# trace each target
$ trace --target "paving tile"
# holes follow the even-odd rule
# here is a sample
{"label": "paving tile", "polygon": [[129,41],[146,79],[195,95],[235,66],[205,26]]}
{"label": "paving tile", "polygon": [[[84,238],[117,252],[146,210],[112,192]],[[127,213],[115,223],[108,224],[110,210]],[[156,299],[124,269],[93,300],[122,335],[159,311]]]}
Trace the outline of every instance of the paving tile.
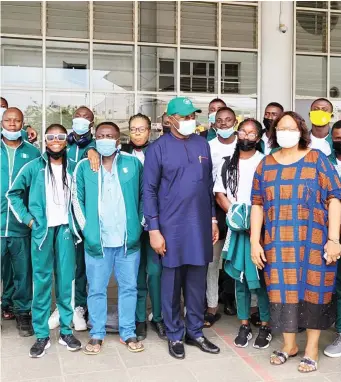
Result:
{"label": "paving tile", "polygon": [[127,371],[123,370],[110,370],[106,371],[100,371],[92,372],[84,374],[80,374],[64,375],[64,382],[91,382],[95,381],[106,382],[119,381],[117,382],[126,381],[130,381],[130,378]]}
{"label": "paving tile", "polygon": [[31,359],[28,355],[24,356],[7,357],[2,359],[1,366],[1,380],[6,382],[15,381],[20,381],[36,379],[45,380],[52,377],[61,377],[61,368],[57,354],[51,354],[47,353],[45,356],[39,359]]}
{"label": "paving tile", "polygon": [[176,366],[172,365],[152,366],[148,367],[132,368],[128,370],[132,382],[193,382],[197,381],[193,374],[183,365],[180,364],[181,361],[177,361],[180,362]]}
{"label": "paving tile", "polygon": [[[19,337],[14,339],[10,337],[1,338],[1,354],[2,358],[5,358],[15,356],[24,356],[28,357],[29,351],[32,346],[37,339],[33,336],[29,337]],[[57,352],[57,346],[56,342],[53,338],[51,342],[51,347],[45,352],[49,354],[53,354]]]}
{"label": "paving tile", "polygon": [[64,377],[60,376],[61,377],[50,377],[46,378],[32,379],[26,381],[28,382],[64,382]]}
{"label": "paving tile", "polygon": [[340,372],[336,373],[330,374],[325,375],[325,378],[327,382],[340,382],[341,380],[341,363],[340,365]]}

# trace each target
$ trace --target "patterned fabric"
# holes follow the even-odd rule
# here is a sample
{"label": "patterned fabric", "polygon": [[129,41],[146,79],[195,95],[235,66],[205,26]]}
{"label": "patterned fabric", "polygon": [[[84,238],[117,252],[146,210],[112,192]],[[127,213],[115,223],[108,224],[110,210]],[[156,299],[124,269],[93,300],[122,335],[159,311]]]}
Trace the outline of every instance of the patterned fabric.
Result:
{"label": "patterned fabric", "polygon": [[335,264],[327,266],[323,257],[324,253],[324,246],[327,240],[328,201],[333,198],[341,199],[341,185],[337,172],[324,154],[317,150],[312,150],[299,161],[290,165],[282,165],[277,162],[272,155],[267,156],[258,166],[254,179],[252,197],[252,205],[263,205],[265,226],[264,241],[264,248],[267,260],[265,268],[265,279],[271,305],[271,317],[273,328],[285,332],[296,332],[298,327],[305,327],[313,329],[324,329],[330,326],[335,318],[332,301],[335,284],[336,268]]}

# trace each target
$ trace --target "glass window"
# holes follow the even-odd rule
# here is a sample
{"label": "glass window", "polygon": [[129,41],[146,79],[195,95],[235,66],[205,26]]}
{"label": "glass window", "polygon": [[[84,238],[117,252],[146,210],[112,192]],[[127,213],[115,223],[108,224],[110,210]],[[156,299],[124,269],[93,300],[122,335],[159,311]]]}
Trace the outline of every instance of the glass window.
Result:
{"label": "glass window", "polygon": [[325,97],[327,92],[326,88],[327,68],[327,62],[326,57],[311,56],[301,55],[296,55],[296,95],[304,96],[308,96]]}
{"label": "glass window", "polygon": [[[138,85],[138,90],[155,91],[175,91],[176,83],[176,72],[174,69],[172,73],[163,74],[160,69],[162,65],[164,70],[164,61],[170,61],[174,62],[173,69],[175,68],[176,49],[171,48],[155,47],[141,46],[139,49],[139,54],[138,58],[139,62]],[[161,79],[161,77],[166,77],[166,79]]]}
{"label": "glass window", "polygon": [[2,52],[1,57],[1,86],[12,87],[16,88],[20,87],[29,88],[41,88],[43,84],[42,83],[42,41],[38,40],[15,39],[9,38],[1,38],[1,48]]}
{"label": "glass window", "polygon": [[89,52],[87,43],[79,43],[59,41],[46,41],[46,86],[47,88],[76,90],[89,88]]}
{"label": "glass window", "polygon": [[217,51],[207,50],[181,49],[180,58],[180,90],[184,92],[195,92],[212,93],[216,92],[216,83]]}
{"label": "glass window", "polygon": [[331,1],[330,3],[331,9],[336,10],[341,10],[341,1]]}
{"label": "glass window", "polygon": [[341,69],[340,71],[341,65],[341,57],[331,57],[330,60],[330,97],[335,98],[341,98]]}
{"label": "glass window", "polygon": [[327,8],[327,1],[297,1],[297,7],[312,8],[318,8],[323,9]]}
{"label": "glass window", "polygon": [[330,49],[332,53],[336,53],[340,54],[341,52],[341,14],[339,13],[333,13],[331,14],[330,25],[331,30],[330,35]]}
{"label": "glass window", "polygon": [[223,51],[221,56],[222,61],[221,84],[221,92],[224,93],[247,94],[257,94],[257,53],[241,52],[229,52]]}
{"label": "glass window", "polygon": [[1,1],[1,33],[17,34],[42,35],[41,26],[41,2],[31,1]]}
{"label": "glass window", "polygon": [[93,64],[94,70],[92,76],[93,82],[93,86],[95,90],[109,91],[132,90],[134,81],[133,77],[134,73],[134,67],[133,46],[124,45],[100,44],[94,43],[93,48],[94,53],[93,60]]}
{"label": "glass window", "polygon": [[252,49],[257,48],[257,7],[250,6],[228,5],[222,4],[222,14],[221,43],[223,47]]}
{"label": "glass window", "polygon": [[46,30],[47,36],[65,37],[68,38],[88,38],[88,1],[48,1],[46,7],[46,12],[47,26]]}
{"label": "glass window", "polygon": [[213,46],[217,45],[217,3],[192,2],[182,1],[181,4],[181,44],[187,44]]}
{"label": "glass window", "polygon": [[305,12],[297,11],[296,30],[296,47],[297,51],[327,52],[326,46],[327,42],[326,34],[327,26],[327,17],[325,12]]}
{"label": "glass window", "polygon": [[94,39],[121,41],[133,41],[133,27],[134,23],[133,18],[133,1],[94,1],[93,6],[94,14],[93,18],[94,28]]}
{"label": "glass window", "polygon": [[176,6],[174,1],[139,1],[140,14],[139,31],[139,41],[145,42],[174,44],[176,41],[176,29],[175,25],[176,13]]}

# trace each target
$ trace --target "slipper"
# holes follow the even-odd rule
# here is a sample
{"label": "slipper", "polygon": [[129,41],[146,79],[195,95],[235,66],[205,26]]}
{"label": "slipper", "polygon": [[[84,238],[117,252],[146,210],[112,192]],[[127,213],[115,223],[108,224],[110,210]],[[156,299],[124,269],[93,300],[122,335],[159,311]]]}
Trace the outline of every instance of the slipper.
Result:
{"label": "slipper", "polygon": [[15,319],[15,315],[12,310],[7,308],[8,309],[4,308],[2,310],[2,316],[3,320],[13,320]]}
{"label": "slipper", "polygon": [[142,343],[142,342],[139,341],[138,342],[136,337],[133,337],[129,338],[125,341],[123,341],[120,337],[120,342],[128,347],[126,348],[131,352],[135,353],[144,351],[144,347]]}
{"label": "slipper", "polygon": [[[289,358],[293,358],[297,356],[298,354],[298,352],[292,355],[288,355],[288,353],[280,351],[276,351],[276,350],[271,354],[270,359],[270,364],[275,366],[279,366],[282,365],[287,362]],[[276,363],[272,361],[276,358],[280,361],[280,363]]]}
{"label": "slipper", "polygon": [[83,350],[83,353],[89,355],[96,355],[100,353],[103,344],[103,340],[97,339],[90,339],[88,343]]}
{"label": "slipper", "polygon": [[205,328],[209,328],[213,326],[215,322],[216,322],[221,318],[221,314],[220,313],[216,313],[215,315],[211,313],[207,313],[207,311],[204,316],[204,326]]}
{"label": "slipper", "polygon": [[317,361],[314,360],[307,356],[304,356],[300,362],[299,367],[306,366],[306,365],[310,367],[310,369],[308,370],[302,370],[298,369],[299,372],[302,373],[310,373],[316,371],[317,371],[317,367],[318,365]]}

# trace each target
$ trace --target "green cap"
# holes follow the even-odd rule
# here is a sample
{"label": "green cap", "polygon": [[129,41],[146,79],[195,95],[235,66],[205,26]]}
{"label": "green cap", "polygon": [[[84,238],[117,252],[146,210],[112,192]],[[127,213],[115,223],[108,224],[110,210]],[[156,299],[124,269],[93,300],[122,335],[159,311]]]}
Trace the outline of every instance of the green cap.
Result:
{"label": "green cap", "polygon": [[197,108],[192,104],[191,100],[185,97],[176,97],[171,100],[168,104],[167,109],[167,115],[172,115],[177,114],[183,117],[187,116],[195,112],[199,113],[203,112],[201,110]]}

